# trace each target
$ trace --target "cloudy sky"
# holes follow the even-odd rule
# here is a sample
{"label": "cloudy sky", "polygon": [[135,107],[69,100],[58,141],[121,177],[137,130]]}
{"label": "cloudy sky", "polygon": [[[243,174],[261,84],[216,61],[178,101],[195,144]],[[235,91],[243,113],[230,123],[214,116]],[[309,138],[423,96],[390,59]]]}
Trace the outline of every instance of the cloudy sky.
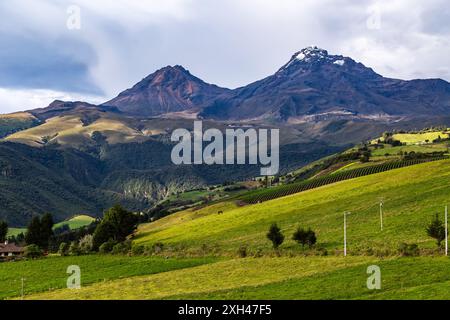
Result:
{"label": "cloudy sky", "polygon": [[54,99],[83,100],[95,103],[106,101],[162,66],[180,64],[205,81],[231,88],[242,86],[273,73],[290,58],[293,53],[309,45],[318,45],[333,54],[341,54],[352,57],[386,76],[405,79],[420,78],[442,78],[450,82],[450,8],[447,0],[270,0],[114,0],[73,0],[2,0],[0,4],[0,113],[46,106]]}

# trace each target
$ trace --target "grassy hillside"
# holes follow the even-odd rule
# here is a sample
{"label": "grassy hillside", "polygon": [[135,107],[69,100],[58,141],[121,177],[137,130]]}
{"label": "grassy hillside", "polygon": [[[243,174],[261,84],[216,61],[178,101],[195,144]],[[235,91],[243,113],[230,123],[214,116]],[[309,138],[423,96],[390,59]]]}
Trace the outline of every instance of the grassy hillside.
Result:
{"label": "grassy hillside", "polygon": [[39,120],[31,114],[27,112],[16,112],[18,113],[4,114],[0,114],[0,139],[6,136],[22,130],[25,130],[31,127],[35,126],[39,124]]}
{"label": "grassy hillside", "polygon": [[144,133],[132,128],[127,125],[126,121],[122,121],[109,117],[100,118],[89,124],[84,123],[82,117],[75,115],[61,116],[50,118],[44,123],[38,126],[12,134],[4,139],[8,141],[24,143],[32,146],[39,147],[49,143],[58,143],[62,145],[69,145],[73,147],[94,143],[95,142],[91,139],[93,132],[99,132],[104,135],[109,143],[120,143],[134,141],[140,141],[137,139],[146,137]]}
{"label": "grassy hillside", "polygon": [[66,283],[68,275],[66,272],[68,266],[73,265],[78,265],[81,271],[82,283],[84,285],[115,279],[140,275],[146,275],[199,265],[216,261],[215,259],[209,258],[183,259],[167,259],[160,257],[134,257],[102,255],[87,255],[89,256],[67,257],[50,257],[45,259],[2,263],[0,270],[0,277],[2,280],[2,286],[0,286],[0,299],[16,297],[20,295],[21,283],[21,277],[25,278],[25,294],[52,290],[66,287]]}
{"label": "grassy hillside", "polygon": [[402,133],[394,134],[393,137],[394,140],[397,140],[407,144],[416,144],[432,142],[434,140],[439,138],[444,139],[448,139],[450,135],[446,132],[436,131],[429,131],[431,132],[415,133]]}
{"label": "grassy hillside", "polygon": [[73,230],[73,229],[77,229],[88,225],[92,223],[92,222],[96,219],[92,217],[87,215],[77,215],[66,221],[63,221],[54,225],[54,229],[60,227],[64,225],[68,225],[69,228]]}
{"label": "grassy hillside", "polygon": [[[26,297],[28,299],[231,299],[387,299],[449,299],[450,275],[447,271],[450,266],[450,258],[401,258],[381,260],[368,257],[309,257],[307,258],[256,258],[236,259],[156,274],[96,283],[77,290],[64,289],[34,294]],[[381,290],[369,290],[366,285],[367,277],[367,268],[370,264],[380,266],[382,274]]]}
{"label": "grassy hillside", "polygon": [[[290,238],[295,228],[299,225],[313,228],[318,234],[319,243],[330,251],[342,250],[342,227],[344,211],[351,211],[352,215],[348,217],[349,247],[350,252],[363,252],[370,249],[395,251],[400,242],[416,242],[423,248],[433,248],[435,242],[426,235],[425,227],[436,212],[443,213],[443,209],[448,200],[448,189],[450,185],[450,160],[443,160],[394,170],[382,173],[341,182],[259,204],[238,207],[232,203],[219,204],[196,211],[191,210],[184,211],[140,227],[136,239],[137,243],[146,244],[160,241],[175,247],[198,247],[204,244],[212,244],[226,252],[234,252],[242,245],[248,245],[251,250],[270,250],[265,234],[271,222],[277,222],[287,236],[282,248],[294,250],[297,246]],[[379,197],[384,197],[384,231],[380,232],[379,219]]]}
{"label": "grassy hillside", "polygon": [[[77,229],[88,225],[92,223],[92,222],[96,219],[92,217],[87,215],[77,215],[70,219],[65,221],[60,222],[55,224],[53,228],[58,228],[63,226],[67,224],[70,229]],[[15,236],[21,233],[25,233],[26,232],[26,228],[9,228],[8,231],[8,236]]]}

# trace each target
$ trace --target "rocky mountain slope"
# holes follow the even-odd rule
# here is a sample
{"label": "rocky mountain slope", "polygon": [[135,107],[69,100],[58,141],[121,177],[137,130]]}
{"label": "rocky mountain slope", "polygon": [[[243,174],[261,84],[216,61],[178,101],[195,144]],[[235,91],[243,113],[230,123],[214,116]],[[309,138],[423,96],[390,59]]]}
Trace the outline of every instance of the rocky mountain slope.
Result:
{"label": "rocky mountain slope", "polygon": [[154,116],[176,112],[190,111],[195,112],[200,110],[206,105],[212,102],[219,96],[230,91],[226,89],[207,83],[192,75],[185,69],[179,65],[173,67],[169,66],[163,68],[148,76],[129,89],[119,94],[116,98],[104,103],[105,106],[112,106],[116,107],[121,111],[129,115],[138,116]]}
{"label": "rocky mountain slope", "polygon": [[450,116],[450,84],[444,80],[436,79],[406,81],[386,78],[350,58],[337,55],[331,55],[325,50],[315,47],[308,47],[294,54],[291,59],[274,74],[244,87],[235,90],[229,95],[221,97],[205,108],[201,114],[205,118],[211,118],[224,120],[267,119],[276,119],[284,121],[314,121],[328,119],[353,119],[386,120],[410,118],[433,115]]}

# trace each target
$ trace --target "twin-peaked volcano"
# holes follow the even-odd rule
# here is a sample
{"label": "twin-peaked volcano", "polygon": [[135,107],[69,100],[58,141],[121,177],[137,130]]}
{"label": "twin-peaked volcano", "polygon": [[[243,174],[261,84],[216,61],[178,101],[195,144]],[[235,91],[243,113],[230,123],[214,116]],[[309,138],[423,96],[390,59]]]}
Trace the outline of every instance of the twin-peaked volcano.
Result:
{"label": "twin-peaked volcano", "polygon": [[[397,120],[408,118],[450,115],[450,84],[444,80],[436,79],[408,81],[386,78],[348,57],[330,54],[325,50],[315,47],[308,47],[294,54],[291,59],[272,75],[243,87],[233,90],[223,88],[207,83],[191,74],[181,66],[165,67],[148,76],[129,89],[122,92],[115,98],[101,105],[102,111],[116,111],[127,116],[142,117],[154,117],[177,113],[179,115],[193,117],[197,116],[204,119],[229,120],[292,121],[297,122],[342,118],[380,120]],[[57,108],[49,107],[39,112],[56,115],[59,109],[67,112],[67,107],[74,107],[64,103],[62,110],[58,101]],[[86,111],[93,106],[85,106]],[[78,109],[83,109],[81,104]]]}
{"label": "twin-peaked volcano", "polygon": [[115,98],[103,104],[105,105],[114,106],[126,114],[137,116],[153,116],[192,109],[196,110],[200,110],[205,106],[209,104],[220,95],[229,91],[228,89],[221,88],[215,85],[209,84],[194,76],[181,66],[167,66],[148,76],[131,88],[121,93]]}

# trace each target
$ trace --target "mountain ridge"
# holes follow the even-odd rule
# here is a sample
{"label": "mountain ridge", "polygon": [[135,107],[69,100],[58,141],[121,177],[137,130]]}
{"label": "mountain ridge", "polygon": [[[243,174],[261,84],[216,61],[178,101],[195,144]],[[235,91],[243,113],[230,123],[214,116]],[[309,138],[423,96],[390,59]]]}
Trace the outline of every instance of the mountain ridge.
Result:
{"label": "mountain ridge", "polygon": [[404,117],[411,118],[431,115],[436,116],[450,116],[450,83],[442,79],[423,79],[403,80],[384,77],[365,65],[346,56],[329,54],[327,50],[312,46],[297,52],[273,74],[249,84],[235,89],[224,88],[208,83],[193,75],[182,66],[178,65],[160,68],[114,98],[98,105],[81,102],[65,102],[56,100],[47,107],[27,111],[42,120],[58,115],[79,112],[107,112],[135,117],[163,117],[172,115],[176,117],[208,119],[223,121],[268,121],[297,122],[320,121],[324,118],[380,120],[385,121],[399,121]]}

